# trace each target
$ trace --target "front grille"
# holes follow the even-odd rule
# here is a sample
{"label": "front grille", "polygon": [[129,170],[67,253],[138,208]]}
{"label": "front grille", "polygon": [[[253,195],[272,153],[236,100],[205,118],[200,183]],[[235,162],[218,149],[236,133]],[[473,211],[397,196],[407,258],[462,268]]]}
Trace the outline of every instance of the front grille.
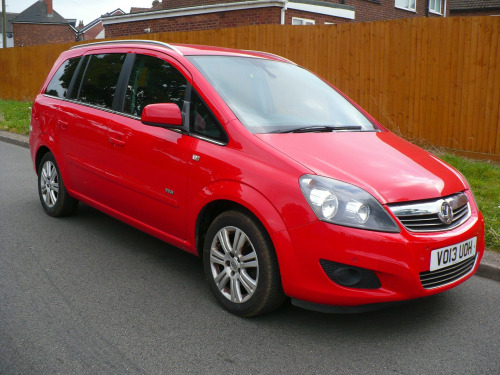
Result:
{"label": "front grille", "polygon": [[463,222],[463,217],[467,218],[469,211],[469,205],[467,204],[458,209],[454,214],[454,218],[451,224],[446,224],[441,221],[437,213],[432,214],[416,215],[411,215],[398,217],[402,224],[408,229],[412,231],[425,231],[448,230],[454,228]]}
{"label": "front grille", "polygon": [[[467,197],[464,193],[460,193],[448,197],[418,202],[412,202],[401,204],[390,204],[389,207],[406,229],[415,232],[429,232],[450,230],[457,227],[467,220],[470,216],[470,206]],[[441,210],[444,203],[448,204],[452,212],[452,220],[447,224],[440,215]]]}
{"label": "front grille", "polygon": [[431,289],[439,287],[448,284],[457,280],[465,276],[470,273],[474,266],[477,254],[476,256],[472,257],[454,265],[433,271],[429,271],[420,273],[420,279],[422,286],[426,289]]}

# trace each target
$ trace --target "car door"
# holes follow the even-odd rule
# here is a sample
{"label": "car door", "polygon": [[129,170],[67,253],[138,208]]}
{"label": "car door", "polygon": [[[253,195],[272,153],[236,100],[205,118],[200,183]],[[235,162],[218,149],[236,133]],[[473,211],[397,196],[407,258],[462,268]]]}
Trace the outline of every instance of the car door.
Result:
{"label": "car door", "polygon": [[106,160],[106,169],[114,184],[114,194],[112,198],[112,207],[125,215],[133,222],[138,222],[147,230],[164,238],[169,237],[178,240],[186,239],[185,213],[187,185],[190,155],[193,138],[179,131],[150,126],[141,123],[140,118],[143,109],[146,105],[156,103],[174,103],[183,109],[188,82],[191,78],[188,72],[176,60],[165,55],[154,56],[138,53],[134,57],[123,95],[123,102],[118,105],[118,114],[111,116],[108,128],[110,157]]}
{"label": "car door", "polygon": [[59,132],[61,136],[61,141],[57,143],[64,149],[64,157],[66,168],[65,178],[68,186],[71,190],[97,203],[106,205],[110,195],[112,186],[106,174],[106,161],[109,157],[109,150],[108,123],[118,80],[126,55],[125,53],[113,53],[107,52],[85,56],[80,66],[72,87],[70,100],[59,102]]}

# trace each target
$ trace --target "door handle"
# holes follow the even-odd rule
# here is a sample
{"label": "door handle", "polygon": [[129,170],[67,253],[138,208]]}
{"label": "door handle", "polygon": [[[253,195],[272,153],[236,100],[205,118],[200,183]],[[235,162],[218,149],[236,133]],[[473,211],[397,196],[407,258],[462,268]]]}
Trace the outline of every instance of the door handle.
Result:
{"label": "door handle", "polygon": [[69,124],[68,122],[62,120],[58,120],[58,125],[64,130],[65,128],[66,130]]}
{"label": "door handle", "polygon": [[116,146],[122,147],[124,146],[126,142],[123,140],[112,137],[109,137],[109,139],[110,143]]}

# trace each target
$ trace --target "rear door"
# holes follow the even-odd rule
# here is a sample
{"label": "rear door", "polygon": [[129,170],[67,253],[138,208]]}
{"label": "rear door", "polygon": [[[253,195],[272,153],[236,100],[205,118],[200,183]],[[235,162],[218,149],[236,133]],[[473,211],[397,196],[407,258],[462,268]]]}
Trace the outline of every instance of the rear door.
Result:
{"label": "rear door", "polygon": [[112,194],[112,185],[106,173],[106,162],[109,157],[109,147],[108,124],[112,111],[112,107],[119,76],[126,57],[126,53],[111,53],[111,51],[103,51],[102,53],[85,56],[74,83],[70,100],[60,102],[60,114],[59,123],[61,138],[60,144],[63,148],[68,184],[70,189],[97,203],[106,204]]}

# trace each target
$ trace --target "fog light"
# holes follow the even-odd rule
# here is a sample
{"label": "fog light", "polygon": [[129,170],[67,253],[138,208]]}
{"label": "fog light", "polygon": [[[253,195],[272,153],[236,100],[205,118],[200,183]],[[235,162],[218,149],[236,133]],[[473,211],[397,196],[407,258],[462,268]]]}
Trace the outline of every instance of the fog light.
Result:
{"label": "fog light", "polygon": [[362,278],[362,274],[358,269],[349,267],[341,268],[334,271],[333,274],[334,281],[341,285],[346,286],[351,286],[356,284],[360,282]]}
{"label": "fog light", "polygon": [[333,262],[325,259],[319,259],[320,264],[328,278],[337,284],[346,287],[358,289],[377,289],[381,287],[381,283],[376,274],[370,270],[345,264]]}

